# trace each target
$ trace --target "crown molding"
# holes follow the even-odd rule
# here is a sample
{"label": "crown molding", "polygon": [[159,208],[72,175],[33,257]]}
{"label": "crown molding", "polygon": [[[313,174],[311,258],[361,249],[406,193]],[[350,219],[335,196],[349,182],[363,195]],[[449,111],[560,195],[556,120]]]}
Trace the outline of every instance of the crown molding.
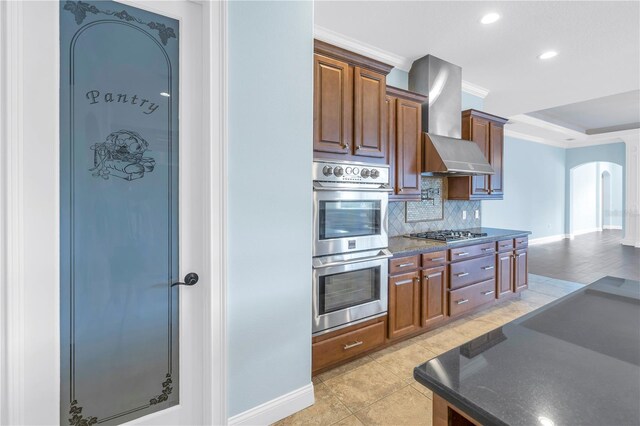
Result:
{"label": "crown molding", "polygon": [[504,133],[505,136],[511,137],[532,142],[567,149],[565,148],[569,148],[568,144],[565,142],[547,139],[528,134],[515,131],[505,128]]}
{"label": "crown molding", "polygon": [[[413,60],[378,48],[344,35],[318,25],[314,25],[314,38],[333,45],[373,59],[390,65],[408,73],[411,68]],[[477,97],[484,99],[490,90],[464,80],[462,82],[462,91]]]}
{"label": "crown molding", "polygon": [[475,96],[479,97],[483,99],[489,94],[489,90],[483,87],[469,82],[462,79],[462,91]]}

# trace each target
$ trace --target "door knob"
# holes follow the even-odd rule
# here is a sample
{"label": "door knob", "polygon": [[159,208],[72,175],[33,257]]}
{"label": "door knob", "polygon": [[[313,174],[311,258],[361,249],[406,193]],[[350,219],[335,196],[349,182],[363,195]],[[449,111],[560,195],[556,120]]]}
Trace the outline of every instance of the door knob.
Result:
{"label": "door knob", "polygon": [[172,283],[172,287],[178,285],[194,286],[199,280],[199,276],[196,273],[192,272],[187,274],[184,278],[184,282],[177,282],[173,284]]}

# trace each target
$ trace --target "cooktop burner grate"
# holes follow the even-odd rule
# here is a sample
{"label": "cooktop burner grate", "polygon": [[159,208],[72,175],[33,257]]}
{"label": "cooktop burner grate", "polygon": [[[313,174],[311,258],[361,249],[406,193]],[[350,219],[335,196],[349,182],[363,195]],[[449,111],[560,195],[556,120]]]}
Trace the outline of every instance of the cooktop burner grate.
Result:
{"label": "cooktop burner grate", "polygon": [[409,237],[415,238],[428,239],[447,242],[477,238],[486,237],[488,233],[481,233],[473,232],[465,230],[444,230],[440,231],[434,231],[418,233],[409,234]]}

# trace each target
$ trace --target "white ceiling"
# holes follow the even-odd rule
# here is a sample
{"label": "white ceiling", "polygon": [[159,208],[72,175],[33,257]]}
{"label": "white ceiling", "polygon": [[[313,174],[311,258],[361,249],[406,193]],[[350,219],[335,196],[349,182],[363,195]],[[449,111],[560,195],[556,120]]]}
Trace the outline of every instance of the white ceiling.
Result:
{"label": "white ceiling", "polygon": [[631,129],[640,127],[640,90],[635,90],[618,94],[566,105],[528,113],[528,115],[565,127],[588,134],[599,134],[619,130]]}
{"label": "white ceiling", "polygon": [[[461,66],[463,70],[463,79],[490,90],[483,107],[486,111],[508,117],[640,89],[640,2],[578,2],[534,1],[486,2],[428,1],[416,2],[394,1],[351,1],[339,2],[315,1],[315,25],[322,28],[383,51],[398,64],[403,63],[405,70],[414,59],[431,54]],[[479,19],[492,10],[503,16],[496,24],[481,25]],[[551,49],[558,51],[559,56],[547,61],[538,60],[536,55]]]}

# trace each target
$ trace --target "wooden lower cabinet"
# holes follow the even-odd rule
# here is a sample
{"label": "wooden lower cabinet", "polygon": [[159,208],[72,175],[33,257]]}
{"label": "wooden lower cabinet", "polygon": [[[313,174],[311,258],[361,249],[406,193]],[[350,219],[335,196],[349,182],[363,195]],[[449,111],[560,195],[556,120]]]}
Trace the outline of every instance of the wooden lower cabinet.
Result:
{"label": "wooden lower cabinet", "polygon": [[422,290],[422,295],[421,300],[422,304],[421,317],[422,326],[427,327],[431,326],[445,320],[446,314],[446,297],[447,275],[447,269],[445,265],[437,267],[423,270],[421,282]]}
{"label": "wooden lower cabinet", "polygon": [[513,289],[513,256],[512,251],[509,251],[496,254],[496,299],[512,293]]}
{"label": "wooden lower cabinet", "polygon": [[389,278],[389,308],[388,312],[389,334],[390,339],[397,338],[414,332],[420,329],[420,278],[419,271],[393,276]]}
{"label": "wooden lower cabinet", "polygon": [[528,255],[527,250],[518,250],[514,252],[514,284],[513,291],[517,292],[527,288],[528,286]]}
{"label": "wooden lower cabinet", "polygon": [[383,345],[385,343],[386,325],[384,318],[380,318],[360,324],[332,332],[313,338],[312,345],[312,373],[314,374],[321,370],[341,363],[352,358]]}

